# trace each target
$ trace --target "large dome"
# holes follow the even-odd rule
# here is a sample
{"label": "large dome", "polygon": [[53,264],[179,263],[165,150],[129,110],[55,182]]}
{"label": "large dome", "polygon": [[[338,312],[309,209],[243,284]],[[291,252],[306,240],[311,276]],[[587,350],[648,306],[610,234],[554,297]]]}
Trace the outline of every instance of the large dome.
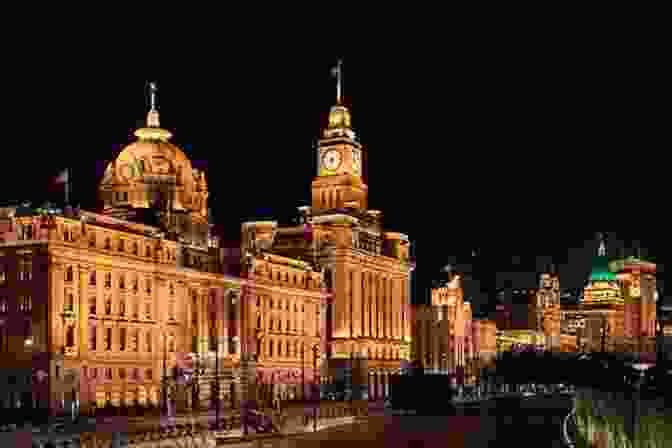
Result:
{"label": "large dome", "polygon": [[181,149],[169,141],[173,134],[159,126],[159,118],[157,110],[151,110],[148,114],[146,126],[135,131],[136,141],[127,145],[107,167],[100,185],[100,191],[104,204],[104,209],[111,211],[120,208],[155,208],[195,212],[204,218],[207,214],[207,186],[204,173],[193,168],[189,159]]}
{"label": "large dome", "polygon": [[158,111],[149,111],[146,128],[138,129],[135,133],[137,140],[124,148],[113,162],[108,165],[102,183],[126,183],[140,180],[147,175],[176,175],[178,183],[189,183],[193,180],[191,162],[180,148],[168,141],[173,136],[170,132],[159,127]]}

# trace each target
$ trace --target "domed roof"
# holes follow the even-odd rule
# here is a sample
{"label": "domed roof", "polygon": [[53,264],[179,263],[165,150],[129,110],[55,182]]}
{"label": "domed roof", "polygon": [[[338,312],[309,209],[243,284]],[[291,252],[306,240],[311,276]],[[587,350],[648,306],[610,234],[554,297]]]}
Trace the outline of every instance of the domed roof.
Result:
{"label": "domed roof", "polygon": [[190,160],[180,148],[169,141],[172,134],[168,131],[159,127],[158,112],[150,111],[147,121],[148,127],[138,129],[135,133],[137,140],[124,148],[112,163],[108,164],[102,183],[110,183],[114,179],[120,182],[131,182],[136,178],[148,175],[176,174],[180,171],[188,179],[194,174]]}

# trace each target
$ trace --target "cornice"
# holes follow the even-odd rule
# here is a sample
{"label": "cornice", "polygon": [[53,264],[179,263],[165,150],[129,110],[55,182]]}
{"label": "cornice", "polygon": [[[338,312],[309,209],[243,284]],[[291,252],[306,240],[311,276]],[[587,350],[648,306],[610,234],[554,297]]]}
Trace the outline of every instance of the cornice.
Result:
{"label": "cornice", "polygon": [[249,288],[259,289],[286,295],[302,296],[319,299],[328,294],[320,290],[314,290],[298,289],[263,283],[258,280],[252,279],[241,279],[241,286],[245,286]]}

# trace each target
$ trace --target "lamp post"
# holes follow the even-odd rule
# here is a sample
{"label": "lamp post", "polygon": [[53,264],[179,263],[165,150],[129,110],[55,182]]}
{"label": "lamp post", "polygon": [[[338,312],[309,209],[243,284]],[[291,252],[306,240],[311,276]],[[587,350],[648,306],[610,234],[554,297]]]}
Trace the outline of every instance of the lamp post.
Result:
{"label": "lamp post", "polygon": [[317,370],[317,362],[319,354],[319,344],[315,344],[312,348],[313,353],[314,381],[315,385],[318,385],[318,392],[315,398],[314,407],[314,423],[313,427],[314,431],[317,431],[317,418],[319,402],[320,398],[319,392],[319,378]]}
{"label": "lamp post", "polygon": [[216,398],[215,405],[216,407],[215,411],[216,415],[215,422],[215,430],[219,430],[220,414],[220,400],[221,396],[220,391],[219,366],[219,341],[217,338],[215,348],[215,386]]}
{"label": "lamp post", "polygon": [[[305,361],[304,363],[305,357],[305,348],[304,341],[302,341],[301,344],[301,383],[302,387],[301,392],[301,397],[302,401],[305,401]],[[305,330],[304,332],[304,337],[305,335]]]}
{"label": "lamp post", "polygon": [[167,361],[167,340],[166,335],[167,334],[163,333],[163,339],[164,343],[162,373],[162,408],[163,412],[167,415],[168,414],[167,395],[167,365],[166,367]]}

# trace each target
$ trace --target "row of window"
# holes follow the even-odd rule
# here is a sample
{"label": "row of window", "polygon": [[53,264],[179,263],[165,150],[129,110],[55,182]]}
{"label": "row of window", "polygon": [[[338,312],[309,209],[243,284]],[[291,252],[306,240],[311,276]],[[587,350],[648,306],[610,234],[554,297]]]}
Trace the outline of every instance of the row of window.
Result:
{"label": "row of window", "polygon": [[[151,353],[153,349],[153,334],[149,331],[143,332],[139,329],[131,329],[130,331],[126,328],[122,327],[113,332],[114,329],[110,327],[105,328],[103,334],[103,347],[98,347],[98,333],[96,325],[89,326],[89,350],[94,351],[101,349],[107,351],[112,350],[113,335],[116,333],[119,350],[124,351],[128,350],[135,352],[140,352],[141,347],[140,342],[142,337],[144,344],[144,352]],[[174,334],[169,334],[166,343],[166,350],[171,353],[176,352],[176,339]],[[74,339],[70,340],[69,334],[71,326],[66,334],[66,346],[74,346]],[[144,337],[140,336],[144,333]]]}
{"label": "row of window", "polygon": [[[291,278],[291,284],[297,286],[308,287],[312,286],[312,283],[310,277],[300,274],[299,275],[293,274]],[[272,280],[290,282],[290,277],[289,273],[285,271],[284,274],[280,271],[274,271],[270,269],[268,271],[268,279]],[[261,270],[254,273],[258,274],[257,275],[261,274]]]}
{"label": "row of window", "polygon": [[[145,245],[144,256],[150,259],[154,253],[157,255],[163,250],[160,248],[153,249],[150,244]],[[130,245],[130,253],[133,255],[140,256],[140,245],[137,241],[133,241]],[[116,246],[118,252],[128,252],[127,247],[126,240],[120,237]],[[107,235],[104,240],[103,250],[113,250],[112,245],[112,239]],[[68,226],[64,226],[64,230],[63,232],[65,240],[73,242],[72,231],[68,230]],[[167,248],[165,250],[169,261],[176,261],[176,256],[175,251]],[[89,243],[89,247],[96,247],[96,236],[95,232],[90,232]]]}
{"label": "row of window", "polygon": [[[64,278],[65,282],[69,283],[74,281],[74,270],[72,266],[68,266],[65,271],[65,276]],[[112,287],[112,275],[109,271],[104,274],[104,285],[107,289]],[[97,272],[92,270],[89,274],[89,285],[94,287],[97,283]],[[119,274],[118,279],[118,285],[120,289],[126,289],[126,280],[124,274]],[[131,287],[134,291],[138,291],[139,287],[139,279],[136,274],[131,281]],[[146,279],[144,285],[144,289],[146,293],[151,293],[152,289],[152,283],[151,279]],[[172,281],[169,285],[169,293],[174,296],[175,290],[174,283],[173,285]]]}
{"label": "row of window", "polygon": [[109,367],[105,368],[87,367],[86,366],[82,368],[82,374],[84,378],[95,379],[99,378],[99,369],[100,371],[100,377],[106,380],[113,380],[113,373],[116,371],[118,379],[128,379],[136,381],[145,380],[150,382],[153,378],[153,370],[150,368],[147,369],[133,368],[128,369],[124,368],[118,368],[114,369]]}
{"label": "row of window", "polygon": [[[18,311],[26,313],[32,312],[32,297],[29,295],[23,295],[18,297]],[[0,299],[0,313],[9,313],[9,298],[6,296],[2,296]]]}
{"label": "row of window", "polygon": [[[97,297],[93,296],[89,298],[89,315],[94,316],[98,316],[97,301]],[[126,300],[124,299],[120,299],[117,304],[116,312],[121,317],[127,317]],[[112,307],[113,303],[111,295],[106,297],[104,304],[104,315],[108,316],[112,314]],[[65,311],[74,311],[73,295],[70,293],[66,293],[66,300],[64,305]],[[152,318],[152,302],[145,302],[144,311],[144,318],[151,320]],[[140,317],[140,303],[137,301],[133,301],[133,308],[131,317],[136,319]],[[175,319],[173,302],[170,302],[169,307],[169,319]]]}
{"label": "row of window", "polygon": [[[29,258],[23,257],[19,259],[17,276],[18,280],[31,280],[33,271],[32,266],[32,260]],[[7,267],[3,265],[0,265],[0,286],[6,285],[8,281]]]}
{"label": "row of window", "polygon": [[[290,300],[284,300],[286,301],[280,300],[274,301],[274,299],[267,296],[257,296],[256,305],[257,307],[261,308],[263,301],[269,306],[267,307],[273,310],[277,303],[277,310],[283,310],[283,302],[285,311],[290,311]],[[294,302],[293,308],[295,313],[298,312],[298,305]],[[304,306],[302,303],[301,308],[301,312],[304,312]]]}
{"label": "row of window", "polygon": [[[274,319],[272,316],[269,320],[269,324],[268,331],[276,331],[280,332],[282,330],[281,327],[282,319]],[[291,320],[288,319],[286,322],[285,330],[289,332],[294,331],[298,331],[296,327],[292,330],[291,324]],[[263,327],[262,320],[262,316],[258,314],[257,319],[257,329],[262,329]]]}

